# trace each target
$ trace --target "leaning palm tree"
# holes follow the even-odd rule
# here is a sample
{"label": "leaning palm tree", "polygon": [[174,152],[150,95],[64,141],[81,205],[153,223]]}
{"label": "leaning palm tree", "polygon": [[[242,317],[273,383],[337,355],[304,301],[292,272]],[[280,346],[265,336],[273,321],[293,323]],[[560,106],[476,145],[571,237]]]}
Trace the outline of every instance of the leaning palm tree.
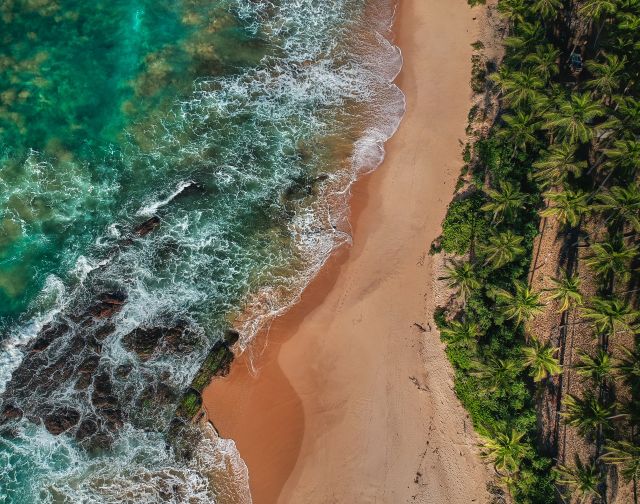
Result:
{"label": "leaning palm tree", "polygon": [[514,474],[518,472],[522,461],[528,453],[530,449],[523,440],[525,433],[512,429],[508,432],[505,428],[504,432],[498,432],[491,436],[480,436],[481,442],[481,455],[487,460],[493,463],[495,470],[500,474]]}
{"label": "leaning palm tree", "polygon": [[544,304],[540,301],[540,295],[532,290],[525,284],[517,280],[514,285],[515,287],[515,294],[502,289],[496,290],[496,298],[498,303],[502,305],[504,315],[509,319],[514,319],[517,326],[527,321],[543,311]]}
{"label": "leaning palm tree", "polygon": [[550,294],[547,299],[550,300],[557,300],[560,304],[559,313],[562,313],[573,307],[580,306],[583,304],[583,296],[580,291],[581,281],[578,275],[570,275],[567,271],[563,271],[562,275],[558,278],[552,276],[551,280],[553,284],[552,288],[546,289]]}
{"label": "leaning palm tree", "polygon": [[[532,70],[546,81],[559,73],[559,67],[558,60],[560,53],[552,44],[537,45],[535,51],[527,55],[524,60],[527,63],[532,65]],[[539,0],[542,2],[548,1],[555,2],[559,0]]]}
{"label": "leaning palm tree", "polygon": [[592,323],[594,327],[600,334],[615,335],[621,332],[631,332],[636,329],[639,312],[633,309],[626,303],[617,299],[607,299],[599,297],[594,297],[591,301],[590,306],[583,308],[583,317]]}
{"label": "leaning palm tree", "polygon": [[584,398],[580,398],[576,396],[569,394],[564,402],[566,409],[562,414],[567,424],[576,428],[584,436],[597,435],[598,439],[601,437],[602,432],[609,429],[611,425],[611,418],[614,412],[613,406],[607,405],[603,403],[590,391],[586,393]]}
{"label": "leaning palm tree", "polygon": [[562,373],[562,367],[555,356],[560,348],[553,347],[548,343],[543,344],[534,339],[531,345],[523,349],[524,358],[523,361],[524,365],[529,368],[531,375],[535,382],[539,382],[551,376],[556,376]]}
{"label": "leaning palm tree", "polygon": [[594,205],[594,209],[600,211],[608,213],[615,219],[623,223],[628,223],[635,232],[640,232],[640,187],[634,182],[625,187],[617,186],[611,188],[608,192],[599,194],[597,197],[598,202]]}
{"label": "leaning palm tree", "polygon": [[613,464],[619,467],[622,476],[627,483],[633,481],[634,485],[634,492],[637,500],[637,481],[640,476],[640,446],[627,441],[611,441],[606,444],[605,449],[605,453],[601,456],[604,462]]}
{"label": "leaning palm tree", "polygon": [[573,367],[579,375],[592,380],[594,384],[598,385],[604,381],[610,380],[612,376],[614,368],[612,360],[609,354],[601,348],[596,351],[595,355],[591,355],[583,352],[579,354],[580,362]]}
{"label": "leaning palm tree", "polygon": [[525,250],[522,246],[523,237],[515,235],[512,231],[508,230],[500,233],[496,233],[489,237],[488,242],[479,246],[479,251],[485,260],[485,265],[491,264],[493,268],[497,269],[513,261],[520,256],[524,254]]}
{"label": "leaning palm tree", "polygon": [[563,141],[562,143],[554,145],[547,152],[543,154],[540,160],[533,163],[535,171],[532,177],[541,182],[543,186],[556,186],[564,182],[568,174],[571,173],[577,177],[580,176],[587,166],[587,161],[576,160],[576,154],[577,146]]}
{"label": "leaning palm tree", "polygon": [[446,280],[447,286],[451,289],[455,289],[458,296],[464,304],[473,291],[479,289],[481,285],[477,278],[475,270],[472,264],[468,261],[462,261],[452,260],[445,270],[447,274],[439,279]]}
{"label": "leaning palm tree", "polygon": [[570,99],[560,103],[556,110],[551,110],[544,114],[545,121],[544,128],[556,132],[563,139],[572,144],[579,142],[586,143],[594,137],[594,132],[593,123],[596,119],[604,116],[605,112],[602,104],[597,102],[587,93],[575,93],[570,96]]}
{"label": "leaning palm tree", "polygon": [[610,280],[616,276],[624,282],[631,276],[630,265],[633,260],[638,254],[638,246],[627,246],[621,239],[600,243],[595,243],[590,246],[590,254],[585,261],[587,265],[595,274],[605,282]]}
{"label": "leaning palm tree", "polygon": [[482,210],[493,214],[493,222],[501,221],[503,217],[511,220],[517,211],[521,209],[526,201],[526,197],[512,182],[501,181],[499,184],[499,190],[491,189],[487,189],[486,193],[490,201],[481,207]]}
{"label": "leaning palm tree", "polygon": [[583,463],[576,453],[574,466],[559,465],[554,469],[557,484],[569,487],[573,496],[577,498],[577,503],[585,503],[592,499],[601,497],[599,490],[601,479],[600,471],[594,462],[587,465]]}
{"label": "leaning palm tree", "polygon": [[467,321],[461,322],[454,320],[441,329],[441,335],[443,340],[450,344],[459,344],[463,346],[468,346],[473,345],[482,334],[479,325],[476,323]]}
{"label": "leaning palm tree", "polygon": [[587,83],[587,87],[595,90],[602,94],[606,99],[610,99],[616,91],[620,88],[624,78],[624,72],[626,61],[625,56],[621,59],[616,55],[604,55],[604,61],[600,62],[591,61],[586,63],[586,66],[593,76]]}
{"label": "leaning palm tree", "polygon": [[504,391],[508,389],[517,377],[522,368],[521,363],[513,359],[501,359],[492,357],[485,363],[475,361],[472,366],[473,370],[471,374],[479,379],[485,391],[491,393],[498,393],[498,395],[504,395]]}
{"label": "leaning palm tree", "polygon": [[567,189],[563,191],[552,191],[544,193],[544,197],[548,200],[549,206],[539,212],[542,217],[555,217],[561,225],[569,225],[573,227],[577,226],[582,216],[590,211],[589,200],[589,195],[585,192],[579,189],[575,191]]}
{"label": "leaning palm tree", "polygon": [[615,368],[616,374],[620,376],[628,385],[634,388],[640,387],[640,351],[622,347],[621,349],[623,356],[616,364]]}

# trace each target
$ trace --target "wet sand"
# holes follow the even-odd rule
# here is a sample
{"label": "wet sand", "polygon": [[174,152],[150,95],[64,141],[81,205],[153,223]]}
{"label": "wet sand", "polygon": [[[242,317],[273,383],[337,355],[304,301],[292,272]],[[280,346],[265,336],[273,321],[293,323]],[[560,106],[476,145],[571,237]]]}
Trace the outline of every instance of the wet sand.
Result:
{"label": "wet sand", "polygon": [[228,377],[216,380],[205,390],[204,401],[209,417],[223,437],[233,438],[248,467],[254,504],[404,503],[461,504],[488,502],[485,486],[490,473],[479,459],[470,421],[453,393],[452,372],[432,322],[435,298],[432,259],[427,253],[431,242],[438,234],[462,164],[461,151],[470,104],[471,43],[477,39],[479,9],[471,10],[464,0],[402,0],[393,30],[406,62],[397,82],[407,96],[407,113],[397,134],[387,143],[387,159],[377,171],[354,184],[352,195],[353,246],[338,251],[303,294],[301,302],[273,323],[269,332],[258,337],[253,348],[235,362]]}

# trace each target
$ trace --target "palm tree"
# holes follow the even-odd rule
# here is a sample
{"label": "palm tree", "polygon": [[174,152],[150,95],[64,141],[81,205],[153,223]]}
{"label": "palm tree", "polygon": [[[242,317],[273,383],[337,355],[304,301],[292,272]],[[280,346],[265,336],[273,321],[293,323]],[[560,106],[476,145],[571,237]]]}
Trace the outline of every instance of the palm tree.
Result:
{"label": "palm tree", "polygon": [[474,371],[471,373],[480,380],[485,390],[491,393],[497,393],[501,396],[504,396],[506,392],[511,386],[521,370],[521,363],[513,359],[502,359],[491,357],[485,364],[478,361],[473,363]]}
{"label": "palm tree", "polygon": [[480,288],[481,285],[477,278],[473,265],[467,261],[457,261],[453,260],[445,269],[447,275],[439,279],[447,281],[447,287],[456,290],[464,305],[473,291]]}
{"label": "palm tree", "polygon": [[556,17],[559,11],[562,7],[562,3],[561,0],[536,0],[531,8],[532,12],[540,15],[546,19],[551,19]]}
{"label": "palm tree", "polygon": [[577,160],[575,155],[578,146],[563,141],[562,143],[553,145],[543,156],[540,160],[533,163],[535,170],[533,177],[541,182],[545,186],[556,186],[563,182],[569,173],[571,173],[578,178],[587,166],[587,162]]}
{"label": "palm tree", "polygon": [[503,0],[497,6],[498,10],[502,16],[513,23],[522,23],[524,20],[528,12],[528,7],[520,0]]}
{"label": "palm tree", "polygon": [[609,354],[604,350],[599,348],[594,356],[592,356],[584,352],[579,354],[580,362],[574,366],[578,374],[591,380],[597,385],[611,378],[613,371],[613,363]]}
{"label": "palm tree", "polygon": [[509,319],[515,319],[516,325],[518,325],[529,320],[543,311],[544,304],[540,301],[540,296],[532,290],[525,284],[519,281],[514,282],[515,289],[515,293],[511,293],[503,289],[499,289],[496,293],[496,298],[499,303],[503,305],[503,313]]}
{"label": "palm tree", "polygon": [[640,100],[630,96],[616,96],[614,100],[616,103],[617,111],[616,118],[618,123],[617,128],[619,132],[624,132],[640,128]]}
{"label": "palm tree", "polygon": [[621,239],[599,243],[595,243],[590,246],[590,254],[586,259],[587,266],[593,270],[595,274],[606,282],[616,275],[624,281],[628,280],[630,276],[630,262],[637,256],[638,252],[637,246],[627,246]]}
{"label": "palm tree", "polygon": [[630,386],[637,389],[640,385],[640,351],[622,347],[621,350],[624,356],[617,363],[615,367],[616,373]]}
{"label": "palm tree", "polygon": [[500,79],[494,79],[501,89],[505,103],[514,108],[520,107],[522,105],[530,103],[538,99],[540,95],[540,91],[545,85],[544,81],[530,69],[523,71],[513,71],[507,74],[502,73]]}
{"label": "palm tree", "polygon": [[610,165],[617,166],[630,170],[631,174],[634,175],[640,170],[640,141],[634,140],[619,140],[614,142],[614,147],[604,150],[604,154],[608,157],[608,161],[602,164],[606,166]]}
{"label": "palm tree", "polygon": [[640,232],[640,188],[637,183],[632,183],[626,187],[614,186],[608,192],[599,194],[597,197],[598,203],[593,207],[597,210],[611,213],[614,218],[630,225],[634,231]]}
{"label": "palm tree", "polygon": [[601,62],[590,61],[586,63],[586,66],[592,74],[593,78],[587,82],[587,87],[595,90],[601,93],[605,98],[609,99],[619,89],[624,78],[624,69],[626,62],[625,56],[621,59],[616,55],[605,55],[605,61]]}
{"label": "palm tree", "polygon": [[579,141],[585,143],[592,139],[594,135],[594,130],[592,125],[595,119],[604,116],[604,110],[602,104],[595,102],[588,93],[572,93],[569,100],[561,102],[556,111],[551,110],[544,114],[545,122],[544,127],[549,130],[556,131],[561,138],[568,141],[573,144]]}
{"label": "palm tree", "polygon": [[491,235],[488,240],[487,244],[480,245],[479,251],[485,258],[485,265],[491,264],[493,268],[497,269],[514,260],[518,257],[524,254],[525,250],[521,245],[523,237],[515,235],[512,231],[508,230],[503,232]]}
{"label": "palm tree", "polygon": [[574,466],[558,465],[554,470],[557,476],[556,482],[561,485],[565,485],[570,488],[578,503],[586,502],[592,499],[601,497],[598,489],[601,479],[600,472],[595,463],[584,464],[576,453],[575,458]]}
{"label": "palm tree", "polygon": [[481,455],[487,460],[493,463],[495,470],[500,474],[513,474],[518,472],[522,461],[531,449],[523,441],[525,433],[513,429],[509,432],[505,431],[495,433],[492,437],[484,436],[480,436],[481,442]]}
{"label": "palm tree", "polygon": [[571,275],[564,270],[560,278],[551,277],[551,280],[555,286],[546,290],[551,293],[547,299],[550,300],[557,300],[561,305],[558,311],[560,314],[572,307],[583,305],[583,296],[580,291],[581,281],[578,275]]}
{"label": "palm tree", "polygon": [[[504,38],[502,42],[504,46],[511,49],[513,53],[521,54],[523,55],[529,53],[532,49],[540,40],[542,33],[542,24],[535,22],[531,23],[523,20],[517,23],[517,34]],[[504,0],[499,3],[504,3]]]}
{"label": "palm tree", "polygon": [[613,412],[613,407],[604,404],[589,390],[583,399],[576,396],[569,394],[565,400],[566,411],[561,413],[567,424],[577,428],[581,435],[586,436],[596,434],[599,440],[602,432],[609,429],[611,425],[611,419]]}
{"label": "palm tree", "polygon": [[534,339],[531,346],[523,348],[524,358],[524,365],[530,369],[530,373],[536,383],[551,376],[556,376],[562,373],[562,367],[555,356],[560,348],[553,347],[548,343],[542,344],[538,341]]}
{"label": "palm tree", "polygon": [[634,481],[634,494],[637,494],[636,483],[639,476],[640,478],[640,447],[628,441],[610,441],[605,447],[605,452],[602,456],[603,462],[614,464],[620,468],[620,473],[627,482]]}
{"label": "palm tree", "polygon": [[574,191],[569,189],[564,191],[556,191],[544,193],[544,197],[549,201],[550,205],[546,208],[539,212],[542,217],[555,217],[562,226],[568,224],[573,227],[577,226],[582,216],[590,210],[589,203],[589,195],[585,192],[579,189]]}
{"label": "palm tree", "polygon": [[580,15],[590,18],[594,20],[599,20],[603,16],[607,14],[612,14],[616,12],[616,2],[613,0],[586,0],[580,4],[579,11]]}
{"label": "palm tree", "polygon": [[506,114],[502,117],[507,127],[499,130],[497,134],[499,138],[504,138],[514,145],[514,149],[519,148],[525,153],[527,149],[527,146],[535,143],[537,139],[535,135],[536,131],[540,129],[541,122],[531,113],[526,113],[519,109],[515,114]]}
{"label": "palm tree", "polygon": [[445,327],[441,329],[441,336],[448,344],[460,344],[467,346],[474,344],[478,338],[482,335],[479,325],[470,321],[461,322],[453,320]]}
{"label": "palm tree", "polygon": [[[559,69],[558,60],[560,52],[551,44],[550,44],[536,46],[535,52],[528,54],[523,61],[532,65],[532,69],[535,74],[540,76],[546,81],[559,73]],[[542,2],[554,2],[558,0],[539,0]]]}
{"label": "palm tree", "polygon": [[629,332],[635,329],[638,316],[638,312],[632,309],[628,304],[616,299],[607,299],[599,297],[594,297],[591,301],[591,306],[583,308],[583,317],[590,321],[600,334],[609,334],[614,335],[620,332]]}
{"label": "palm tree", "polygon": [[500,181],[499,186],[501,190],[487,189],[486,192],[490,201],[481,207],[482,211],[492,212],[494,222],[499,221],[504,217],[511,219],[518,210],[522,208],[526,200],[526,196],[510,182]]}

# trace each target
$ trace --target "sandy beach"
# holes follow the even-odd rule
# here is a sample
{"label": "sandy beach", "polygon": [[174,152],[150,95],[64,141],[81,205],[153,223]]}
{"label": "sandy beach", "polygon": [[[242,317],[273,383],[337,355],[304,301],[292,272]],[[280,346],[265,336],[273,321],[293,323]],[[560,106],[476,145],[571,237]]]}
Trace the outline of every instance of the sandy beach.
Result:
{"label": "sandy beach", "polygon": [[477,454],[476,441],[469,419],[453,393],[452,372],[432,320],[435,292],[432,258],[427,254],[431,242],[438,234],[462,164],[461,153],[470,103],[471,43],[477,39],[479,10],[471,10],[465,0],[401,0],[393,33],[406,61],[397,82],[407,96],[407,113],[397,134],[387,144],[387,158],[379,169],[353,186],[352,211],[353,245],[337,252],[303,295],[301,301],[257,339],[252,357],[257,372],[252,374],[246,354],[237,359],[227,377],[215,380],[205,391],[204,400],[208,415],[222,437],[233,438],[248,467],[254,504],[404,503],[453,504],[489,502],[486,484],[491,475]]}

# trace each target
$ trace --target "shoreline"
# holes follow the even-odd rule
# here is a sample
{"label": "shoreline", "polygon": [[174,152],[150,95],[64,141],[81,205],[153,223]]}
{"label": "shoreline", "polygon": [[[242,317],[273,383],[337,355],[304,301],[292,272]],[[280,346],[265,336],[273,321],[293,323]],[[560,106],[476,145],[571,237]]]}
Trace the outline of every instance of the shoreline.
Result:
{"label": "shoreline", "polygon": [[429,327],[434,307],[432,258],[427,255],[430,242],[437,236],[462,163],[458,139],[464,139],[467,114],[471,105],[470,76],[472,44],[479,26],[472,19],[479,9],[471,10],[464,0],[400,0],[393,29],[405,63],[396,81],[405,94],[408,109],[398,131],[386,145],[386,159],[377,170],[360,178],[352,187],[351,218],[354,245],[337,250],[304,292],[299,303],[278,319],[233,363],[230,374],[209,384],[203,395],[205,409],[221,436],[233,438],[248,468],[253,503],[398,502],[458,503],[485,502],[488,471],[478,458],[470,422],[452,390],[451,370],[436,331],[421,332],[413,323]]}

